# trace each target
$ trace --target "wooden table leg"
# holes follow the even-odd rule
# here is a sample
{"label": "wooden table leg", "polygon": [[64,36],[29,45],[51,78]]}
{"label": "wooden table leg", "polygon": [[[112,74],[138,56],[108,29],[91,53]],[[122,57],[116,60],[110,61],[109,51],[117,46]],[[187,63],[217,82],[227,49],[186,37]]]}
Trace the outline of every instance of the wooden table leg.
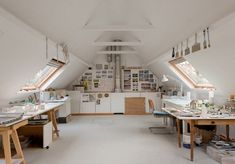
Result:
{"label": "wooden table leg", "polygon": [[3,145],[4,153],[6,164],[11,164],[11,155],[10,140],[10,130],[6,130],[2,132],[2,137]]}
{"label": "wooden table leg", "polygon": [[191,148],[190,153],[190,158],[192,162],[194,159],[194,142],[195,130],[194,123],[195,125],[194,120],[191,120],[190,123],[190,150]]}
{"label": "wooden table leg", "polygon": [[56,115],[55,117],[55,112],[56,111],[52,110],[48,112],[48,118],[51,122],[52,121],[53,126],[56,136],[59,137],[59,131],[57,126]]}
{"label": "wooden table leg", "polygon": [[25,164],[26,163],[24,157],[22,149],[20,143],[17,131],[15,130],[13,130],[11,136],[16,150],[17,154],[20,159],[22,159],[22,164]]}
{"label": "wooden table leg", "polygon": [[230,129],[229,125],[226,125],[226,140],[229,141],[230,139]]}
{"label": "wooden table leg", "polygon": [[180,126],[180,120],[178,119],[176,119],[177,127],[178,141],[178,147],[181,148],[181,139]]}

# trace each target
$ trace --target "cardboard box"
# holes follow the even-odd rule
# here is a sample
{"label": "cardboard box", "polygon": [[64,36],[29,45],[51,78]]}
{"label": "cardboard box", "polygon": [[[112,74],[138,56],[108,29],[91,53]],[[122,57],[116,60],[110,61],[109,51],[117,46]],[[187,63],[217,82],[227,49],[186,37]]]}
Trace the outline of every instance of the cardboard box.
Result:
{"label": "cardboard box", "polygon": [[[221,164],[229,164],[231,163],[228,163],[229,162],[233,160],[229,158],[235,158],[235,156],[233,156],[233,154],[228,153],[230,152],[225,152],[224,150],[220,150],[215,148],[211,146],[207,146],[207,154],[213,159]],[[221,161],[228,162],[226,163],[224,163]],[[234,164],[234,162],[232,163],[231,164]]]}
{"label": "cardboard box", "polygon": [[222,158],[221,163],[224,164],[235,164],[235,155],[232,155],[234,156],[226,157]]}

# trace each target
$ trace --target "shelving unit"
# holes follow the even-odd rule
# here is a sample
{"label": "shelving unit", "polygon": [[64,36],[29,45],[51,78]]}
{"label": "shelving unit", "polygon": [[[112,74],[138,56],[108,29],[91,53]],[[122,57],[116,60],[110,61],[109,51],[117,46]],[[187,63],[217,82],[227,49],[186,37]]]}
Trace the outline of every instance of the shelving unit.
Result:
{"label": "shelving unit", "polygon": [[123,86],[124,84],[123,90],[127,91],[131,91],[131,70],[124,70],[123,72],[124,76],[123,80],[124,78]]}
{"label": "shelving unit", "polygon": [[124,92],[129,92],[131,91],[136,92],[141,91],[139,92],[150,91],[156,91],[156,85],[157,87],[156,81],[156,77],[151,71],[144,69],[124,69],[123,72],[123,86],[122,88]]}
{"label": "shelving unit", "polygon": [[139,74],[138,70],[132,70],[132,91],[135,91],[133,92],[138,91],[139,91]]}

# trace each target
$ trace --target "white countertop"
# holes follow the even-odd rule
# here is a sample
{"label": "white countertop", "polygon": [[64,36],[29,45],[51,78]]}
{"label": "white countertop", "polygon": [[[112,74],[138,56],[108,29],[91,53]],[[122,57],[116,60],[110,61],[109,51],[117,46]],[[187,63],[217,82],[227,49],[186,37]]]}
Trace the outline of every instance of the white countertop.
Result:
{"label": "white countertop", "polygon": [[171,103],[178,106],[185,107],[185,106],[190,104],[191,100],[186,99],[182,98],[177,98],[179,99],[162,99],[163,102],[166,102]]}
{"label": "white countertop", "polygon": [[69,96],[67,96],[61,99],[56,99],[52,100],[54,99],[50,100],[45,100],[45,103],[54,103],[61,102],[65,102],[69,100],[70,100]]}

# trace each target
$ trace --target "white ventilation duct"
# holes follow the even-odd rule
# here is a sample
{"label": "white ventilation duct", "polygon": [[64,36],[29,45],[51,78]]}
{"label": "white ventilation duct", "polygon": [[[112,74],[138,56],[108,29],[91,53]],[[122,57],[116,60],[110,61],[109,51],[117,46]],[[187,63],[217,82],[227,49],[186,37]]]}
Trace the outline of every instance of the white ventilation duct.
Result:
{"label": "white ventilation duct", "polygon": [[[110,63],[113,61],[114,63],[114,91],[117,92],[121,92],[121,54],[107,54],[107,62]],[[114,46],[107,46],[106,49],[108,51],[121,51],[121,46],[116,46],[112,45]],[[121,40],[114,40],[114,42],[121,42]]]}
{"label": "white ventilation duct", "polygon": [[[107,62],[110,63],[113,61],[113,57],[112,54],[107,54]],[[111,46],[107,46],[106,49],[107,51],[111,51]]]}

